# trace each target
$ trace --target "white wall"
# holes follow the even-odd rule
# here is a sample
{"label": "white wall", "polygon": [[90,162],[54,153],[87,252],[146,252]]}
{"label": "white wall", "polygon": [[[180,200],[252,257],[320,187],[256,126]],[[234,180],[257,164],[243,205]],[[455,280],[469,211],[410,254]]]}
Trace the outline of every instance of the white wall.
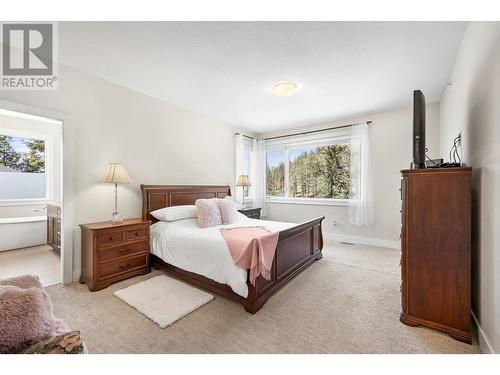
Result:
{"label": "white wall", "polygon": [[133,184],[119,186],[119,209],[124,217],[141,217],[141,205],[140,184],[233,184],[234,159],[233,128],[123,87],[61,65],[59,75],[59,89],[55,91],[0,91],[0,99],[16,102],[66,114],[70,117],[74,136],[74,223],[74,270],[80,269],[80,232],[76,224],[107,220],[113,211],[113,185],[99,182],[109,161],[124,162]]}
{"label": "white wall", "polygon": [[473,167],[473,234],[472,245],[473,310],[482,331],[481,342],[483,349],[500,353],[500,234],[500,200],[498,196],[500,189],[500,153],[499,149],[500,121],[500,23],[480,23],[472,22],[466,31],[450,77],[451,84],[444,93],[441,104],[441,118],[440,149],[442,153],[447,154],[454,138],[459,132],[463,131],[464,160],[466,164]]}
{"label": "white wall", "polygon": [[[282,133],[264,134],[270,136],[295,132],[305,130],[319,129],[328,127],[371,120],[370,133],[372,144],[373,169],[374,173],[375,226],[357,226],[349,224],[348,208],[344,206],[327,206],[273,203],[266,204],[268,219],[294,222],[307,220],[324,215],[323,232],[339,240],[371,243],[382,246],[399,247],[400,223],[400,170],[408,168],[412,159],[412,108],[408,108],[342,120],[320,126],[290,130]],[[438,157],[439,103],[427,105],[427,146],[431,157]],[[411,91],[408,95],[410,101],[412,97]],[[332,221],[336,223],[335,228]]]}

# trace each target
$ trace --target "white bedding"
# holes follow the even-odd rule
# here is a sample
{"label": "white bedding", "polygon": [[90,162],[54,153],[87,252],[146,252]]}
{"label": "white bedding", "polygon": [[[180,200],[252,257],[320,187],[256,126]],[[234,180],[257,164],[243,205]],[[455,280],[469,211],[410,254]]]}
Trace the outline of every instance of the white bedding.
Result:
{"label": "white bedding", "polygon": [[224,239],[219,230],[221,228],[230,228],[250,226],[262,226],[273,232],[280,231],[292,227],[298,224],[251,219],[238,212],[238,222],[227,225],[222,225],[210,228],[202,228],[198,227],[196,218],[167,222],[160,221],[151,226],[151,252],[167,263],[187,271],[199,274],[220,283],[229,285],[235,293],[245,298],[248,294],[247,279],[247,270],[240,268],[234,264]]}

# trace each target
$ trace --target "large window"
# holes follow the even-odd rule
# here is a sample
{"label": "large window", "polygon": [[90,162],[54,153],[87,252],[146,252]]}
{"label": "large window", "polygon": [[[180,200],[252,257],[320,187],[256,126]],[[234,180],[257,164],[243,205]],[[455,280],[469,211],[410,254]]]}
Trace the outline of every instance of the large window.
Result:
{"label": "large window", "polygon": [[43,139],[21,137],[10,134],[0,133],[0,200],[47,199],[46,169],[46,141]]}
{"label": "large window", "polygon": [[348,201],[350,188],[350,163],[351,153],[349,136],[328,139],[299,141],[270,145],[266,151],[266,195],[269,200],[275,199],[300,200],[306,199],[315,200]]}

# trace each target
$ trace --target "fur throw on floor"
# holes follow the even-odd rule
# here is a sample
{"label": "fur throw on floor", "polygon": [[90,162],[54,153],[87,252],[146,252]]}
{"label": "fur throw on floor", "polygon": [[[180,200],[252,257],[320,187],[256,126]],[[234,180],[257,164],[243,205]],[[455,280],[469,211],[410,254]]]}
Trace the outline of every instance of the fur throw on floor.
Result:
{"label": "fur throw on floor", "polygon": [[4,280],[0,286],[0,353],[17,353],[32,344],[39,341],[68,331],[64,323],[60,320],[54,317],[52,304],[49,296],[44,289],[36,285],[40,281],[26,278],[17,278],[11,283],[23,286],[5,285],[10,281]]}
{"label": "fur throw on floor", "polygon": [[17,286],[17,287],[25,289],[33,287],[42,288],[42,286],[37,276],[28,275],[24,275],[22,276],[14,277],[2,280],[0,280],[0,286],[4,285]]}

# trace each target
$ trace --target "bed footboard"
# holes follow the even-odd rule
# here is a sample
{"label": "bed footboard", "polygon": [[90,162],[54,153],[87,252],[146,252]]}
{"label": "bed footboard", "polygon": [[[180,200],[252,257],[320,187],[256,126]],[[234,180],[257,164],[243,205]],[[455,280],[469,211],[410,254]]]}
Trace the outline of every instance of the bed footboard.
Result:
{"label": "bed footboard", "polygon": [[290,280],[315,261],[322,258],[323,239],[321,226],[324,216],[323,216],[280,232],[276,251],[271,271],[271,280],[266,280],[261,276],[258,277],[253,287],[248,281],[249,289],[249,293],[247,298],[242,301],[246,311],[253,314],[260,310],[270,296]]}

